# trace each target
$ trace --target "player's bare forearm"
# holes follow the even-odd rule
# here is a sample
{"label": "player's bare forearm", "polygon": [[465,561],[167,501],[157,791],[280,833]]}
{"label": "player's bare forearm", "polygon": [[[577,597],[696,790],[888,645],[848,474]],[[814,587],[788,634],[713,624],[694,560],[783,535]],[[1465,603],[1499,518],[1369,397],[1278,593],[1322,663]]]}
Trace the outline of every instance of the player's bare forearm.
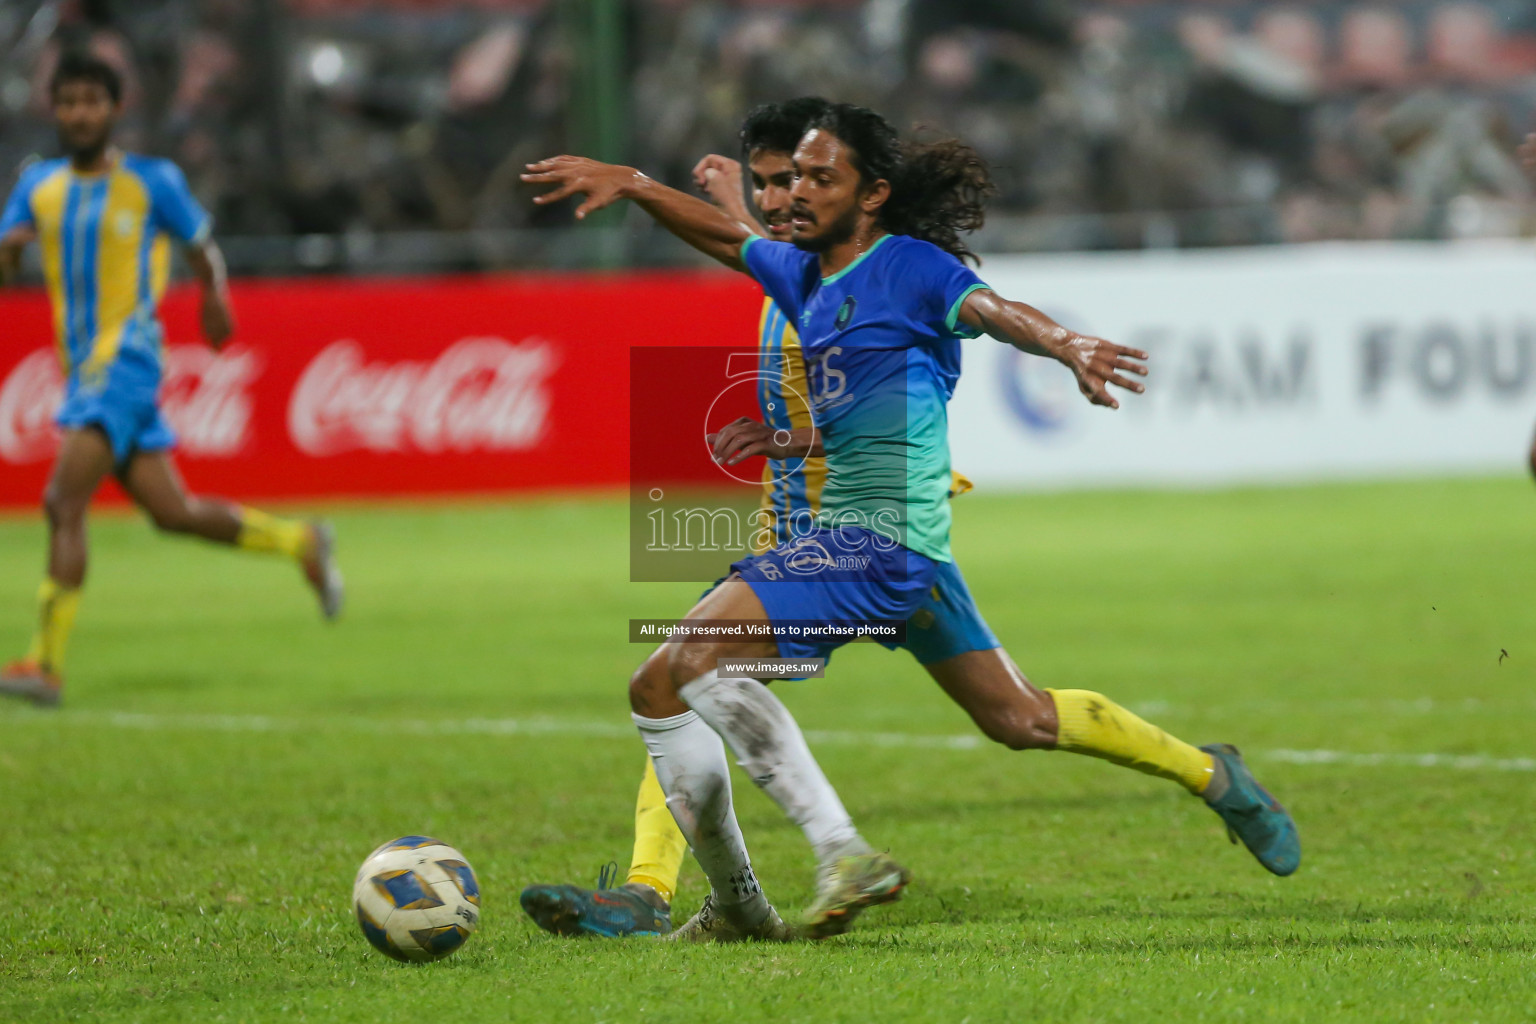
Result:
{"label": "player's bare forearm", "polygon": [[543,206],[577,194],[587,196],[575,212],[578,219],[620,200],[630,200],[642,208],[664,227],[695,248],[732,269],[744,271],[739,249],[750,233],[746,226],[702,199],[666,187],[633,168],[607,164],[581,157],[559,156],[530,164],[521,178],[528,183],[553,185],[552,190],[535,198],[535,202]]}
{"label": "player's bare forearm", "polygon": [[1042,312],[1024,303],[1007,300],[987,288],[970,293],[963,303],[959,319],[968,326],[1033,355],[1054,358],[1071,333]]}
{"label": "player's bare forearm", "polygon": [[712,454],[717,463],[733,466],[750,457],[761,456],[774,460],[801,459],[811,457],[824,457],[825,453],[819,431],[814,427],[797,428],[790,430],[776,430],[759,421],[743,417],[706,436],[706,442],[711,445]]}
{"label": "player's bare forearm", "polygon": [[1140,350],[1124,347],[1100,338],[1077,334],[1028,304],[1004,299],[988,288],[970,293],[962,305],[959,319],[969,326],[1031,354],[1052,358],[1066,365],[1076,376],[1080,391],[1094,404],[1118,409],[1119,402],[1107,391],[1109,383],[1136,393],[1145,391],[1145,385],[1124,375],[1146,376],[1147,354]]}
{"label": "player's bare forearm", "polygon": [[188,264],[202,291],[201,319],[204,335],[209,344],[216,349],[222,348],[233,333],[235,327],[228,287],[227,268],[221,251],[215,243],[209,241],[190,247],[186,253]]}
{"label": "player's bare forearm", "polygon": [[668,187],[642,175],[636,186],[634,201],[668,230],[700,251],[734,270],[745,271],[741,256],[741,245],[751,234],[744,223],[705,201]]}

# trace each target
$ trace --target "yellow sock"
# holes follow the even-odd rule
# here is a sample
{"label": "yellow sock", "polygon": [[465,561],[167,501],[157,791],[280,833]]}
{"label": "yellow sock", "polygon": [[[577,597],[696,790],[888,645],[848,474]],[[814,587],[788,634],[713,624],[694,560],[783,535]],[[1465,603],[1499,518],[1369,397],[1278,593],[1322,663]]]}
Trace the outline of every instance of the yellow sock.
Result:
{"label": "yellow sock", "polygon": [[1203,792],[1212,778],[1214,763],[1210,755],[1154,726],[1100,694],[1091,691],[1046,689],[1055,702],[1058,721],[1057,749],[1089,755],[1177,782],[1196,795]]}
{"label": "yellow sock", "polygon": [[39,618],[37,628],[26,656],[26,660],[35,662],[51,673],[61,674],[67,642],[75,620],[81,594],[80,588],[66,589],[50,578],[43,581],[38,591]]}
{"label": "yellow sock", "polygon": [[635,840],[632,863],[625,881],[649,885],[670,903],[674,895],[687,844],[670,811],[651,760],[648,756],[636,804]]}
{"label": "yellow sock", "polygon": [[255,509],[242,507],[239,511],[241,526],[236,542],[239,547],[247,550],[280,553],[297,560],[308,554],[312,533],[307,523],[297,520],[282,519]]}

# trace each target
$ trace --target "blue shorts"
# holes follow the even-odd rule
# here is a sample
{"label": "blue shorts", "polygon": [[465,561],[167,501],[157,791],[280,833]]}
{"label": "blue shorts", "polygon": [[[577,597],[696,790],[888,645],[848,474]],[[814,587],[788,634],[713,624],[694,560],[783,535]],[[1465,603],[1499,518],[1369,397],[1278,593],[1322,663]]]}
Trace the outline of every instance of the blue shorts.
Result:
{"label": "blue shorts", "polygon": [[[752,587],[771,623],[801,620],[824,622],[906,621],[918,611],[934,586],[940,563],[862,528],[817,529],[764,554],[741,559],[730,568]],[[826,657],[849,639],[799,640],[781,637],[777,641],[780,656],[797,658]]]}
{"label": "blue shorts", "polygon": [[159,373],[150,374],[121,359],[111,365],[102,377],[93,381],[83,381],[75,374],[71,374],[64,401],[54,421],[62,428],[79,429],[94,426],[103,430],[109,440],[117,470],[123,470],[136,453],[171,449],[175,443],[175,436],[160,411],[158,401]]}
{"label": "blue shorts", "polygon": [[1002,646],[977,608],[957,563],[938,563],[933,583],[916,612],[908,618],[905,642],[885,645],[893,649],[901,647],[909,651],[920,664],[926,666],[965,653],[992,649]]}
{"label": "blue shorts", "polygon": [[[1001,644],[978,609],[958,564],[937,562],[933,582],[917,609],[908,619],[905,639],[900,643],[876,640],[888,649],[906,649],[922,665],[927,666],[965,653],[997,649]],[[728,576],[719,579],[701,594],[701,600],[726,580]],[[733,569],[752,560],[748,557],[732,565]]]}

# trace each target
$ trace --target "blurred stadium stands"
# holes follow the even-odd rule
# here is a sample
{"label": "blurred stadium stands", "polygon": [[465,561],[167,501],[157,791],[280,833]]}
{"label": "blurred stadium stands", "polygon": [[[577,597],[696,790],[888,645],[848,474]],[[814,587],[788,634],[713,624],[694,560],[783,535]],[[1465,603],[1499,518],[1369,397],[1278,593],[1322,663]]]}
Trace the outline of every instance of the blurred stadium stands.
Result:
{"label": "blurred stadium stands", "polygon": [[1530,233],[1529,184],[1511,154],[1536,109],[1536,0],[1251,3],[1240,0],[1124,0],[1074,4],[1049,0],[735,0],[0,0],[0,179],[7,187],[24,159],[54,150],[43,87],[61,45],[87,45],[122,68],[130,84],[123,142],[177,159],[216,216],[234,268],[249,273],[405,271],[689,262],[690,254],[639,217],[575,231],[565,210],[536,210],[515,176],[526,159],[574,148],[621,159],[679,186],[705,151],[734,152],[734,127],[750,105],[807,92],[874,105],[902,122],[962,136],[990,159],[1001,189],[982,247],[993,252],[1189,247],[1339,239],[1504,237]]}

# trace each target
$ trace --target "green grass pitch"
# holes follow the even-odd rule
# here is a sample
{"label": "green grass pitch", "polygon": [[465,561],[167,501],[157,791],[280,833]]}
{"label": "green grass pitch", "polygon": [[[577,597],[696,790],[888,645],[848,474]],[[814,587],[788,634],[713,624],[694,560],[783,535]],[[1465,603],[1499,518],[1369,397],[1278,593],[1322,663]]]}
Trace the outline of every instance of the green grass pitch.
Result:
{"label": "green grass pitch", "polygon": [[[1193,742],[1234,741],[1298,818],[1306,855],[1297,876],[1275,880],[1227,840],[1216,817],[1174,786],[1086,758],[950,742],[972,729],[907,657],[862,645],[838,653],[828,679],[780,687],[868,838],[900,855],[917,877],[904,902],[870,912],[852,935],[816,946],[687,948],[549,938],[521,917],[516,893],[531,881],[592,882],[603,861],[626,863],[642,749],[628,722],[624,683],[645,650],[626,644],[627,618],[682,614],[698,586],[627,584],[623,503],[604,499],[335,510],[352,599],[343,622],[324,626],[289,564],[155,537],[136,518],[112,514],[93,523],[93,571],[73,645],[65,708],[56,713],[0,704],[0,1021],[328,1021],[1285,1020],[1515,1021],[1536,1019],[1536,491],[1513,478],[1178,494],[970,495],[956,502],[955,550],[992,625],[1037,684],[1100,689]],[[478,870],[486,898],[482,929],[457,956],[437,965],[399,966],[368,948],[349,913],[355,865],[381,840],[419,831],[460,846]],[[812,862],[799,834],[738,774],[737,807],[768,894],[789,914],[809,900]],[[0,519],[0,654],[20,653],[43,551],[40,520]],[[680,922],[703,895],[690,861],[677,908]]]}

